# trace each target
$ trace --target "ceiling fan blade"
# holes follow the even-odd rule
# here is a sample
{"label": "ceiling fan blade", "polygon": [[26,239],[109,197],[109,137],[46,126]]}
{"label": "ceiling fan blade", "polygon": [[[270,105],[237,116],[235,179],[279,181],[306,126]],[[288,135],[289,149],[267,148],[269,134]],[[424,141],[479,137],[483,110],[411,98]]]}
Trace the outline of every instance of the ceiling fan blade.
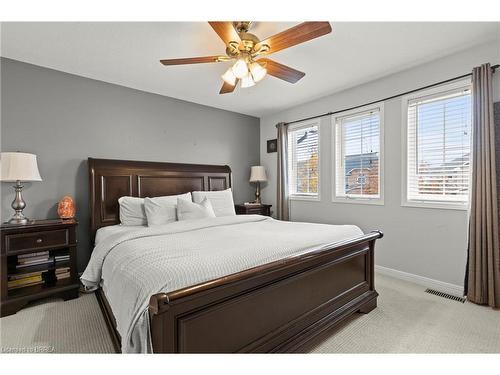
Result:
{"label": "ceiling fan blade", "polygon": [[222,56],[207,56],[203,57],[184,58],[172,59],[165,59],[159,61],[165,66],[172,65],[196,64],[201,63],[212,63],[219,62],[221,58],[223,59],[226,57]]}
{"label": "ceiling fan blade", "polygon": [[232,22],[208,22],[214,30],[224,42],[227,46],[231,41],[237,42],[239,44],[241,40],[237,32],[234,28]]}
{"label": "ceiling fan blade", "polygon": [[329,33],[333,30],[329,22],[304,22],[259,42],[254,49],[258,50],[264,43],[270,47],[269,51],[261,53],[264,54],[270,54],[293,46],[319,37]]}
{"label": "ceiling fan blade", "polygon": [[305,76],[305,73],[292,68],[267,58],[262,58],[256,61],[266,68],[268,74],[291,83],[295,83]]}
{"label": "ceiling fan blade", "polygon": [[235,85],[233,86],[229,84],[224,81],[224,82],[220,90],[219,94],[224,94],[233,92],[237,85],[239,81],[237,78]]}

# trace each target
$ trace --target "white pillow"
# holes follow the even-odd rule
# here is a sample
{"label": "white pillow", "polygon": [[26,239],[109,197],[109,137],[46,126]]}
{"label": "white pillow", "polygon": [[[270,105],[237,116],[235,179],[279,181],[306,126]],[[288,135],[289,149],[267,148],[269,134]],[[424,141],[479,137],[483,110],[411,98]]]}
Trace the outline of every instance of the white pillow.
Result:
{"label": "white pillow", "polygon": [[120,220],[121,224],[126,225],[147,225],[147,220],[145,210],[144,202],[144,198],[133,197],[127,196],[118,198],[119,206],[119,212]]}
{"label": "white pillow", "polygon": [[193,201],[196,203],[199,203],[203,201],[203,199],[208,198],[213,207],[216,217],[225,216],[232,216],[236,215],[235,210],[232,192],[230,188],[222,191],[196,191],[192,192]]}
{"label": "white pillow", "polygon": [[212,206],[209,200],[206,198],[200,203],[195,203],[182,199],[177,199],[177,210],[178,220],[180,221],[193,219],[210,218],[216,217]]}
{"label": "white pillow", "polygon": [[166,196],[150,198],[149,197],[145,198],[145,211],[147,219],[148,226],[161,225],[176,221],[177,217],[176,210],[177,212],[177,199],[181,199],[188,200],[190,203],[192,200],[191,193],[187,193],[178,195]]}

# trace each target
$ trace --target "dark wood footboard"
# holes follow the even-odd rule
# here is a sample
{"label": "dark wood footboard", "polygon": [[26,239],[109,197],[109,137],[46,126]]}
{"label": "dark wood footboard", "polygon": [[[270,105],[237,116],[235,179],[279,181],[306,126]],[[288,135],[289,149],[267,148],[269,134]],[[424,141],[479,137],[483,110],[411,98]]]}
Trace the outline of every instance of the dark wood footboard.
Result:
{"label": "dark wood footboard", "polygon": [[150,312],[153,347],[155,353],[219,353],[242,352],[296,352],[314,337],[342,321],[355,312],[367,313],[376,307],[377,292],[374,287],[374,247],[376,239],[382,237],[382,232],[373,232],[357,239],[335,244],[320,250],[270,263],[211,281],[172,292],[153,295],[150,300]]}

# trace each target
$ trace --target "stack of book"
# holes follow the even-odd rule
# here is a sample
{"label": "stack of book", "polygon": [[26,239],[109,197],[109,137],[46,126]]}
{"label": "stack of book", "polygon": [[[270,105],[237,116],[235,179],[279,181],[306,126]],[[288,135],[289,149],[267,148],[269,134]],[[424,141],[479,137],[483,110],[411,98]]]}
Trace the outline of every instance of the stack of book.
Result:
{"label": "stack of book", "polygon": [[55,260],[56,264],[58,262],[68,261],[70,259],[70,255],[68,254],[64,254],[66,255],[55,255]]}
{"label": "stack of book", "polygon": [[57,268],[55,271],[56,279],[58,280],[65,279],[70,277],[70,268],[68,267],[64,267],[62,268]]}
{"label": "stack of book", "polygon": [[18,255],[18,259],[16,269],[20,269],[31,266],[51,263],[54,261],[53,257],[50,257],[49,251],[42,251],[44,252],[39,252],[26,254]]}
{"label": "stack of book", "polygon": [[263,205],[261,203],[251,202],[244,202],[244,205],[247,206],[259,206]]}
{"label": "stack of book", "polygon": [[23,287],[35,285],[43,283],[42,276],[42,271],[18,275],[13,275],[8,277],[8,289],[15,289]]}

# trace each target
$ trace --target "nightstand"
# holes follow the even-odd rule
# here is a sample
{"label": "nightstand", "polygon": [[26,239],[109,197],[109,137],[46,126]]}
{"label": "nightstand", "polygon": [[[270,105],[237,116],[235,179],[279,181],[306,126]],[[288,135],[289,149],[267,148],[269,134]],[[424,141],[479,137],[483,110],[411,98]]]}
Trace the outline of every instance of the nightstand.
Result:
{"label": "nightstand", "polygon": [[78,297],[79,283],[77,272],[76,251],[76,228],[78,224],[76,220],[56,220],[34,220],[25,225],[2,224],[0,227],[1,239],[1,317],[14,314],[30,302],[39,299],[49,297],[59,297],[65,300]]}
{"label": "nightstand", "polygon": [[272,205],[265,204],[257,205],[250,205],[239,204],[235,205],[235,210],[237,214],[257,214],[267,216],[271,216],[271,209]]}

